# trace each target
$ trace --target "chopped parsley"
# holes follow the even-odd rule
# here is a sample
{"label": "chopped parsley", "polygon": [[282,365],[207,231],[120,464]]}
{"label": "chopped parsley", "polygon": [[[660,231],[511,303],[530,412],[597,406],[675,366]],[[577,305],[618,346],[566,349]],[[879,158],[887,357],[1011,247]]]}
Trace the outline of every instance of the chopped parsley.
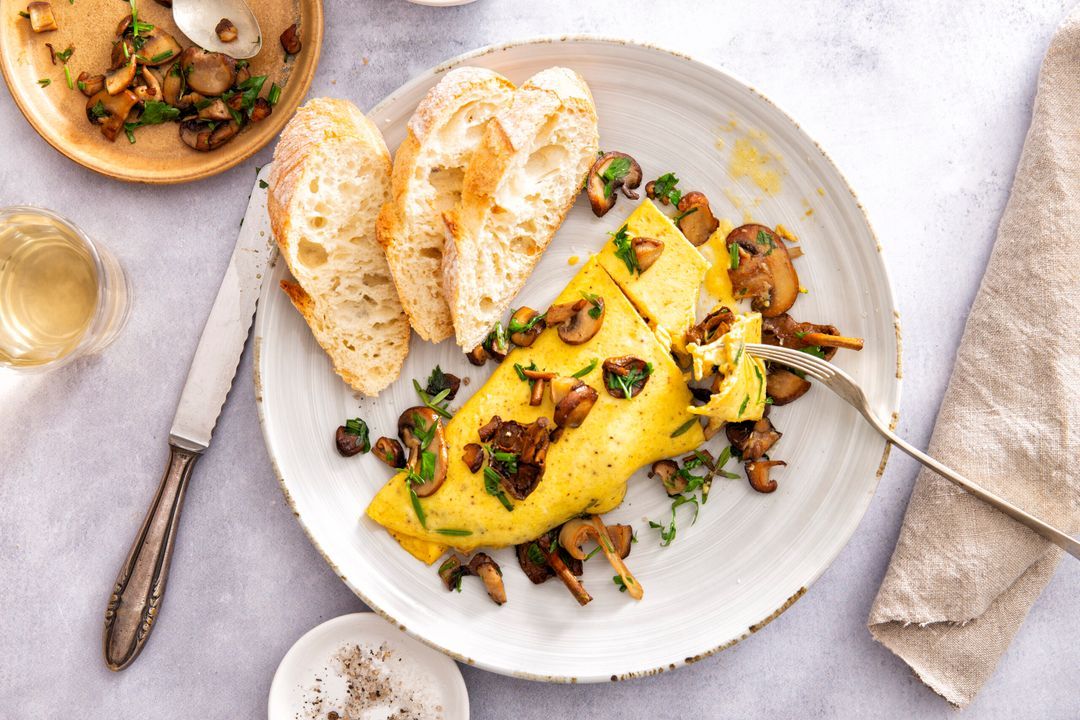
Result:
{"label": "chopped parsley", "polygon": [[538,542],[532,542],[527,546],[526,555],[529,560],[535,564],[543,566],[547,563],[547,558],[539,546]]}
{"label": "chopped parsley", "polygon": [[573,373],[572,377],[579,379],[587,375],[595,369],[599,362],[599,358],[593,358],[591,362],[586,366],[574,373]]}
{"label": "chopped parsley", "polygon": [[[508,323],[508,332],[512,334],[517,333],[523,333],[531,331],[534,327],[545,320],[547,312],[535,314],[531,319],[524,323],[512,316]],[[513,310],[512,315],[518,311]]]}
{"label": "chopped parsley", "polygon": [[425,388],[425,392],[429,395],[436,396],[445,391],[452,391],[452,386],[451,382],[441,367],[437,364],[429,376]]}
{"label": "chopped parsley", "polygon": [[822,347],[815,345],[799,348],[799,350],[803,352],[823,360],[825,359],[825,352]]}
{"label": "chopped parsley", "polygon": [[616,575],[612,577],[614,583],[618,588],[620,592],[627,592],[627,586],[624,580],[621,575]]}
{"label": "chopped parsley", "polygon": [[413,379],[413,385],[416,392],[424,405],[432,410],[442,417],[449,419],[452,415],[447,408],[448,403],[447,398],[450,393],[450,388],[446,388],[433,396],[424,390],[416,379]]}
{"label": "chopped parsley", "polygon": [[614,255],[626,265],[628,272],[632,275],[636,273],[640,274],[641,271],[639,262],[633,247],[632,240],[628,234],[626,225],[624,225],[615,233],[609,233],[613,239],[613,243],[615,247]]}
{"label": "chopped parsley", "polygon": [[757,244],[766,246],[770,249],[764,254],[767,256],[771,254],[776,247],[775,243],[769,233],[768,233],[763,230],[759,230],[757,233],[756,240]]}
{"label": "chopped parsley", "polygon": [[497,321],[492,330],[482,344],[483,348],[491,354],[506,355],[510,349],[509,339],[506,331],[501,322]]}
{"label": "chopped parsley", "polygon": [[525,366],[520,363],[515,363],[513,367],[519,378],[523,382],[527,382],[530,388],[534,387],[535,379],[528,377],[525,371],[535,371],[539,369],[534,361],[531,361],[529,365]]}
{"label": "chopped parsley", "polygon": [[258,184],[260,189],[266,189],[269,187],[268,183],[264,180],[260,179]]}
{"label": "chopped parsley", "polygon": [[62,61],[65,65],[70,58],[74,51],[74,47],[70,45],[67,49],[61,52],[56,52],[55,56]]}
{"label": "chopped parsley", "polygon": [[134,130],[140,127],[165,123],[177,119],[180,114],[180,110],[163,102],[150,100],[143,103],[143,111],[136,122],[129,122],[124,124],[124,130],[130,142],[135,143]]}
{"label": "chopped parsley", "polygon": [[605,183],[604,188],[604,194],[605,198],[610,198],[614,191],[617,182],[620,181],[629,174],[632,166],[631,161],[628,157],[620,156],[616,156],[610,160],[598,175]]}
{"label": "chopped parsley", "polygon": [[604,303],[602,298],[595,294],[583,291],[581,293],[583,298],[589,302],[592,306],[588,311],[588,315],[594,319],[599,319],[604,311]]}
{"label": "chopped parsley", "polygon": [[99,119],[108,115],[108,112],[103,104],[103,102],[99,100],[95,105],[91,107],[90,112],[94,118]]}
{"label": "chopped parsley", "polygon": [[485,491],[490,495],[494,496],[504,507],[508,511],[513,511],[514,507],[507,497],[501,486],[501,476],[489,465],[484,467],[483,471]]}
{"label": "chopped parsley", "polygon": [[654,181],[653,188],[653,193],[655,198],[668,200],[672,206],[677,206],[682,197],[682,193],[677,187],[679,180],[674,173],[669,172],[661,176]]}
{"label": "chopped parsley", "polygon": [[357,418],[347,419],[345,425],[345,432],[358,438],[358,443],[362,448],[361,452],[365,453],[370,450],[369,429],[365,421],[358,417]]}

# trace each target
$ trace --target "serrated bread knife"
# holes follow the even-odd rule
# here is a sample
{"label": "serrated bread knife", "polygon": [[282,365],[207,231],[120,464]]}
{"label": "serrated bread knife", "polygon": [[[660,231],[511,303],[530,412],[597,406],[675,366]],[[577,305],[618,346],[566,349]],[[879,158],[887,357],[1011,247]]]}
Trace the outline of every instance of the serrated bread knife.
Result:
{"label": "serrated bread knife", "polygon": [[[116,580],[106,609],[103,637],[104,659],[110,670],[119,671],[131,664],[141,651],[155,623],[160,610],[186,487],[196,460],[208,448],[214,427],[231,386],[252,322],[262,279],[272,255],[273,240],[266,223],[266,191],[256,183],[250,198],[244,223],[197,347],[178,404],[169,437],[170,455],[168,464],[149,509]],[[266,165],[258,178],[269,173]]]}

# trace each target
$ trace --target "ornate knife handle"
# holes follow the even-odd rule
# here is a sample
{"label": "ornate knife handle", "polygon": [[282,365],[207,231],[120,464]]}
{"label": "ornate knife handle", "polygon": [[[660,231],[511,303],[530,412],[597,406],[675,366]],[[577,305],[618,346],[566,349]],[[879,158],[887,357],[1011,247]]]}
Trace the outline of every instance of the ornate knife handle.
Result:
{"label": "ornate knife handle", "polygon": [[103,642],[104,659],[110,670],[117,671],[126,668],[140,653],[152,629],[161,605],[186,487],[199,453],[171,444],[169,465],[162,478],[152,503],[116,580],[105,615]]}

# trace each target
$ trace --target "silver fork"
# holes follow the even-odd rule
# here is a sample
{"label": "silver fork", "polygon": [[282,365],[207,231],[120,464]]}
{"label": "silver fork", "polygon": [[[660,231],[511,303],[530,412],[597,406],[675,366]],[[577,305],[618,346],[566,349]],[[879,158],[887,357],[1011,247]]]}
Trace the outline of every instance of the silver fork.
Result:
{"label": "silver fork", "polygon": [[914,447],[892,432],[885,422],[873,411],[864,392],[848,374],[833,364],[804,352],[783,347],[761,344],[748,344],[745,349],[755,356],[791,367],[822,383],[859,411],[872,427],[890,442],[922,464],[966,491],[1029,528],[1080,560],[1080,541],[1039,519],[994,493],[971,481]]}

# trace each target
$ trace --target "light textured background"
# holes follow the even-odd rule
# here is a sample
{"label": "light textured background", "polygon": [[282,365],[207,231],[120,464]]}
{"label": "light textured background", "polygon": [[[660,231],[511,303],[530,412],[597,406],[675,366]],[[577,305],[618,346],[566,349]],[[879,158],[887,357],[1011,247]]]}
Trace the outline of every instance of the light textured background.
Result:
{"label": "light textured background", "polygon": [[[162,188],[123,185],[79,168],[49,148],[23,121],[5,88],[0,91],[0,205],[29,202],[55,208],[114,249],[134,280],[136,299],[129,327],[104,354],[46,376],[0,379],[0,718],[76,717],[260,718],[275,665],[298,635],[326,619],[363,608],[315,552],[285,505],[263,446],[254,404],[250,352],[246,353],[210,453],[199,463],[190,489],[163,613],[145,654],[119,676],[105,670],[100,653],[101,617],[110,586],[163,467],[168,426],[188,362],[229,254],[255,172],[272,150],[217,178],[187,186]],[[326,44],[311,95],[342,95],[367,108],[416,72],[475,46],[543,34],[590,33],[646,40],[716,63],[750,82],[792,114],[829,152],[859,194],[884,245],[903,319],[905,375],[900,433],[920,446],[927,441],[966,314],[984,267],[1027,127],[1039,62],[1055,26],[1069,6],[1061,0],[799,3],[770,0],[683,3],[579,0],[485,0],[455,9],[421,8],[402,1],[326,0]],[[866,632],[866,616],[892,550],[917,467],[895,453],[869,512],[844,553],[802,600],[761,633],[717,656],[660,677],[600,686],[547,686],[463,668],[476,718],[643,717],[951,717],[953,712]],[[1076,602],[1080,565],[1066,560],[967,717],[1074,718],[1080,715],[1080,624]],[[16,3],[3,2],[5,23]]]}

